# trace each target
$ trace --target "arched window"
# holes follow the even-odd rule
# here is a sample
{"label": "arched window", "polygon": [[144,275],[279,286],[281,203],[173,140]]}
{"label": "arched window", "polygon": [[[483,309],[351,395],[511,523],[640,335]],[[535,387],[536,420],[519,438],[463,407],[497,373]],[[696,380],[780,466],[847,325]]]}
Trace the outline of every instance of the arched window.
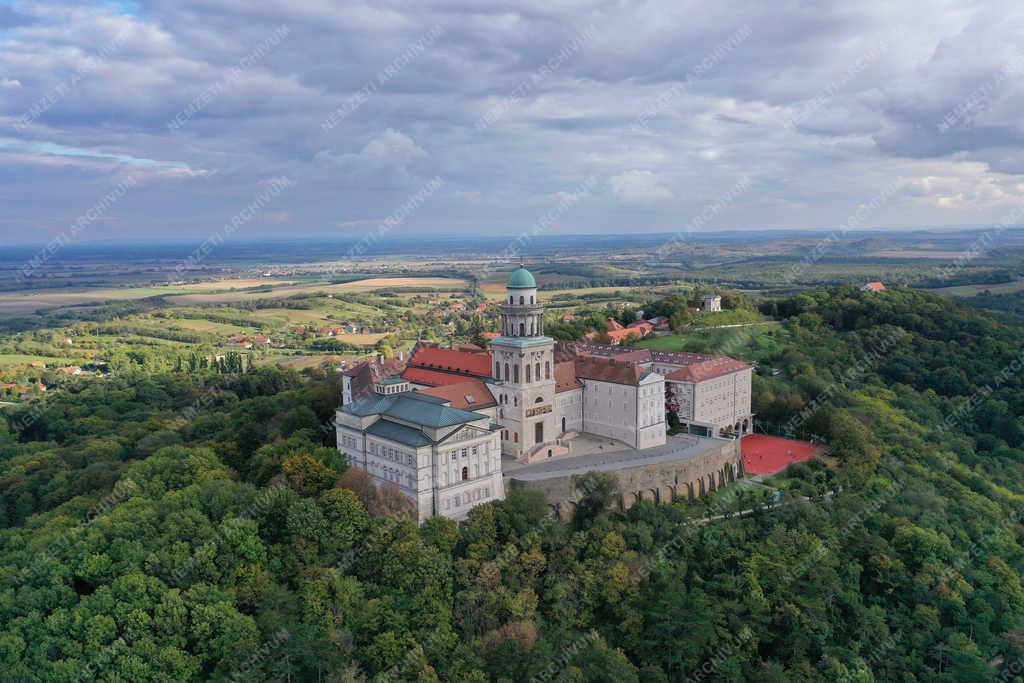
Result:
{"label": "arched window", "polygon": [[525,377],[526,383],[530,383],[531,381],[531,368],[530,364],[527,363],[525,366]]}
{"label": "arched window", "polygon": [[514,407],[517,407],[518,405],[518,398],[519,397],[515,396],[513,398],[513,403]]}
{"label": "arched window", "polygon": [[520,380],[519,379],[519,365],[514,363],[513,368],[513,381],[518,384]]}
{"label": "arched window", "polygon": [[563,416],[561,419],[561,423],[562,431],[563,433],[567,431],[566,428],[566,418]]}
{"label": "arched window", "polygon": [[541,376],[541,366],[539,362],[535,364],[535,375],[538,381],[540,380]]}
{"label": "arched window", "polygon": [[545,361],[545,379],[550,379],[551,377],[550,366],[550,361]]}
{"label": "arched window", "polygon": [[526,336],[525,327],[525,323],[520,323],[520,331],[519,335],[522,336]]}
{"label": "arched window", "polygon": [[530,304],[534,304],[535,303],[534,298],[534,296],[531,296],[530,299]]}
{"label": "arched window", "polygon": [[501,376],[501,367],[500,362],[495,361],[495,367],[494,372],[495,374],[495,378],[500,380]]}
{"label": "arched window", "polygon": [[514,298],[515,297],[511,296],[509,298],[509,304],[514,304]]}
{"label": "arched window", "polygon": [[538,396],[535,400],[535,403],[540,404],[538,403],[542,403],[544,399],[543,398],[542,396]]}
{"label": "arched window", "polygon": [[520,302],[519,300],[520,305],[524,305],[525,301],[525,297],[524,296],[520,296]]}
{"label": "arched window", "polygon": [[505,362],[504,367],[504,377],[505,381],[508,381],[510,376],[509,368],[509,364]]}
{"label": "arched window", "polygon": [[462,480],[465,481],[469,479],[469,468],[467,467],[463,467],[462,470]]}

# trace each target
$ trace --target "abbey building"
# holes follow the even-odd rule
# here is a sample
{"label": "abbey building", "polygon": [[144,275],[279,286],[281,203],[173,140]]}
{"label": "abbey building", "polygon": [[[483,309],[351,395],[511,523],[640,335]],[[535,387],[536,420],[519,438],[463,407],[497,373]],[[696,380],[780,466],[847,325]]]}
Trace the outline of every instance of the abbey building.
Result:
{"label": "abbey building", "polygon": [[415,503],[420,521],[436,514],[460,519],[475,505],[504,497],[503,467],[509,469],[583,456],[595,448],[617,450],[641,460],[645,453],[666,452],[666,407],[694,434],[706,437],[738,436],[751,431],[750,365],[724,356],[635,350],[628,347],[556,341],[544,334],[544,310],[533,275],[523,267],[511,273],[501,308],[501,332],[486,350],[471,346],[450,349],[419,343],[404,367],[361,367],[345,374],[345,401],[336,420],[338,446],[353,465],[367,470],[379,484],[394,484]]}

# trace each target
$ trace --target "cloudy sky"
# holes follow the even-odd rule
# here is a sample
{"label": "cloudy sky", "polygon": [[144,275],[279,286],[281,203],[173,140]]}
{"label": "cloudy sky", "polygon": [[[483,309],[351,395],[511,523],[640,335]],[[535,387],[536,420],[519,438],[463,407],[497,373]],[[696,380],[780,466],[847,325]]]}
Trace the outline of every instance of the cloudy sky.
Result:
{"label": "cloudy sky", "polygon": [[[997,221],[1020,203],[1024,184],[1024,5],[1017,0],[792,0],[623,2],[619,0],[467,0],[342,2],[327,0],[165,0],[101,3],[0,1],[0,243],[46,242],[76,223],[75,240],[207,237],[256,201],[260,206],[235,225],[245,237],[360,236],[421,193],[396,232],[518,234],[581,186],[587,194],[558,215],[551,230],[573,234],[677,231],[746,177],[742,191],[709,222],[708,229],[827,228],[839,225],[888,186],[890,195],[863,219],[863,227],[980,225]],[[110,202],[110,190],[128,179],[131,188]]]}

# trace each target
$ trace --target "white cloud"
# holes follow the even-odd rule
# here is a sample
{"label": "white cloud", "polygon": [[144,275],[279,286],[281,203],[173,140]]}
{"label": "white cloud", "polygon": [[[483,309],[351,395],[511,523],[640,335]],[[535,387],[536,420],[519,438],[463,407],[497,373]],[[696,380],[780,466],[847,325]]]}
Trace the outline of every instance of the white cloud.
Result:
{"label": "white cloud", "polygon": [[453,193],[453,197],[458,201],[468,204],[479,204],[482,199],[482,193],[478,191],[473,191],[457,190]]}
{"label": "white cloud", "polygon": [[646,204],[658,202],[672,198],[672,192],[661,184],[659,179],[652,171],[642,170],[630,170],[610,178],[613,191],[617,198],[625,203]]}
{"label": "white cloud", "polygon": [[373,138],[357,153],[345,153],[336,155],[329,150],[322,150],[314,156],[314,161],[319,164],[332,166],[341,170],[345,176],[353,181],[391,186],[403,186],[414,182],[417,178],[414,168],[418,162],[427,158],[428,154],[408,136],[388,127],[385,131]]}

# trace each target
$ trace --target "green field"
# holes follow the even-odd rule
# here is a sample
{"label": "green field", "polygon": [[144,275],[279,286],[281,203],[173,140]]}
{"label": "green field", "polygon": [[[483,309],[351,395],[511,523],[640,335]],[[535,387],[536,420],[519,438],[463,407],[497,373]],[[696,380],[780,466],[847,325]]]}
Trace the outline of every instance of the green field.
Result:
{"label": "green field", "polygon": [[978,294],[987,290],[994,294],[1006,294],[1024,291],[1024,279],[1015,280],[1017,281],[995,284],[976,284],[955,286],[925,290],[933,293],[947,296],[968,297]]}
{"label": "green field", "polygon": [[240,334],[253,334],[258,332],[258,328],[250,326],[241,326],[201,319],[183,318],[173,318],[168,321],[170,326],[181,329],[197,332],[215,334],[222,336],[228,336]]}
{"label": "green field", "polygon": [[786,333],[780,323],[774,322],[770,324],[736,328],[730,328],[710,330],[698,330],[680,334],[647,337],[636,344],[636,348],[644,348],[663,351],[687,351],[701,353],[718,353],[732,356],[745,360],[757,360],[781,347]]}
{"label": "green field", "polygon": [[395,290],[408,289],[421,289],[447,291],[462,290],[467,286],[466,280],[440,277],[410,277],[394,278],[378,277],[337,284],[294,285],[266,288],[254,292],[242,290],[238,291],[206,294],[184,294],[168,297],[170,303],[179,305],[225,303],[255,299],[265,300],[285,298],[303,294],[313,294],[321,292],[337,295],[348,292],[362,293],[385,289]]}
{"label": "green field", "polygon": [[19,365],[27,365],[33,363],[42,363],[66,366],[71,365],[75,365],[88,362],[87,359],[62,358],[58,357],[21,354],[0,354],[0,367],[7,367]]}

